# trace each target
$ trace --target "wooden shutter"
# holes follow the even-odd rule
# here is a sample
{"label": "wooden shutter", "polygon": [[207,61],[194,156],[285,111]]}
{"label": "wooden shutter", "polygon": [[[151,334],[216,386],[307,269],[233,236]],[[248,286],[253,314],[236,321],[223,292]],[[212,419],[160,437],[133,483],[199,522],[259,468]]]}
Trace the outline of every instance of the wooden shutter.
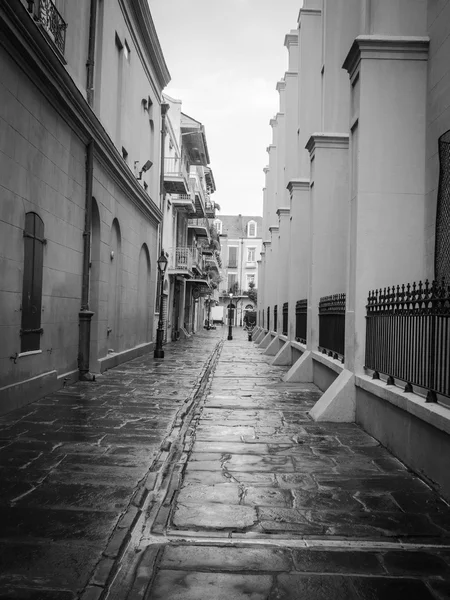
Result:
{"label": "wooden shutter", "polygon": [[24,236],[24,259],[21,330],[21,353],[40,349],[40,337],[43,331],[41,327],[42,292],[43,261],[44,231],[44,224],[41,218],[35,213],[26,213]]}

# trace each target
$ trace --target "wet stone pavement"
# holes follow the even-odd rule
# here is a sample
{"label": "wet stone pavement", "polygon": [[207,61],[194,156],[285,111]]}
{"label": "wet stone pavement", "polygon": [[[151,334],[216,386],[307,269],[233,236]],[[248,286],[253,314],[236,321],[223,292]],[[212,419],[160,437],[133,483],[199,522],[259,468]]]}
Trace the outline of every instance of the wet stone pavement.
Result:
{"label": "wet stone pavement", "polygon": [[78,384],[0,419],[0,472],[2,491],[0,557],[0,598],[110,600],[291,600],[407,600],[442,600],[450,597],[450,508],[423,482],[355,424],[314,423],[307,414],[321,394],[313,385],[283,383],[281,379],[287,368],[277,367],[237,328],[228,342],[225,327],[167,346],[164,362],[146,356],[111,370],[95,384]]}

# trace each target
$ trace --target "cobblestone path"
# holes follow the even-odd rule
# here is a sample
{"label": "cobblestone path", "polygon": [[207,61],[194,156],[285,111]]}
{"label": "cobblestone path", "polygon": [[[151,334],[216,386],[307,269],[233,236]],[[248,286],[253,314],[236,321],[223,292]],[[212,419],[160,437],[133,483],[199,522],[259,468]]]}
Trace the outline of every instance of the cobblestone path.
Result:
{"label": "cobblestone path", "polygon": [[285,368],[270,366],[270,360],[237,328],[233,341],[226,340],[226,327],[166,346],[166,358],[158,362],[147,356],[113,369],[95,384],[78,384],[0,419],[0,473],[2,489],[0,556],[0,599],[67,600],[282,600],[442,600],[450,597],[450,511],[448,505],[366,433],[353,424],[314,423],[307,414],[321,393],[312,385],[282,383]]}

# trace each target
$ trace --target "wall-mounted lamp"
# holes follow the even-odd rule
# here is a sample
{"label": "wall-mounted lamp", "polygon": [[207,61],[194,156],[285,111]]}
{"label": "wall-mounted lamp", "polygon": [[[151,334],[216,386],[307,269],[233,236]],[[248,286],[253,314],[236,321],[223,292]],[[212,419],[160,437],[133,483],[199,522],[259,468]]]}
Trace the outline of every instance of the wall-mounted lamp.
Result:
{"label": "wall-mounted lamp", "polygon": [[[152,167],[153,163],[152,161],[148,160],[147,160],[142,167],[142,168],[139,172],[139,177],[138,175],[137,179],[140,180],[142,179],[142,175],[145,171],[146,172]],[[139,170],[137,168],[138,164],[139,166],[139,161],[135,161],[134,164],[135,171]]]}

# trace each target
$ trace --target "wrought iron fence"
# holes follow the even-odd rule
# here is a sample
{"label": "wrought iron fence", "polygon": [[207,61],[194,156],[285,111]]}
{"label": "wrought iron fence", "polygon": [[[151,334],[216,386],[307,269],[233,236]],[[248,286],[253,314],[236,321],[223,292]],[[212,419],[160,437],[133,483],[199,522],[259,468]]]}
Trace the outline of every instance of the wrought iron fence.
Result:
{"label": "wrought iron fence", "polygon": [[267,330],[270,331],[270,307],[267,307]]}
{"label": "wrought iron fence", "polygon": [[307,332],[307,299],[303,299],[296,302],[295,314],[296,320],[295,339],[300,342],[306,344]]}
{"label": "wrought iron fence", "polygon": [[273,331],[276,332],[277,332],[277,326],[278,310],[278,306],[276,305],[274,305],[273,318],[274,323],[273,324]]}
{"label": "wrought iron fence", "polygon": [[288,334],[288,304],[287,302],[283,304],[282,315],[282,334],[287,336]]}
{"label": "wrought iron fence", "polygon": [[346,294],[336,294],[320,298],[319,305],[319,349],[323,352],[334,358],[341,358],[343,361],[345,344],[345,318]]}
{"label": "wrought iron fence", "polygon": [[365,367],[374,371],[374,378],[378,378],[380,372],[388,376],[388,383],[394,384],[394,377],[407,383],[404,391],[412,391],[412,386],[415,385],[428,390],[427,402],[436,401],[438,393],[450,398],[450,337],[449,333],[450,311],[450,285],[433,281],[431,284],[427,281],[371,291],[368,295]]}

